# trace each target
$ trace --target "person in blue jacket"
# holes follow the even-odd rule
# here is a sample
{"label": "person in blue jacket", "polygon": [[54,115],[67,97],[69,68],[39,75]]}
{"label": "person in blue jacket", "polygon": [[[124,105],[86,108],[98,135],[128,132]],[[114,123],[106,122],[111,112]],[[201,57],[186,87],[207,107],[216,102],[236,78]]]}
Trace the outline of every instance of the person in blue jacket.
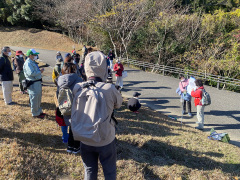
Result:
{"label": "person in blue jacket", "polygon": [[42,83],[41,85],[42,79],[42,74],[44,70],[43,68],[41,69],[40,70],[35,60],[39,57],[36,55],[40,54],[33,49],[29,49],[26,54],[28,57],[28,58],[25,62],[23,68],[24,74],[27,80],[31,81],[31,85],[28,88],[29,97],[30,101],[32,117],[39,118],[43,119],[45,115],[46,114],[42,112],[42,108],[40,107],[41,103],[42,93]]}

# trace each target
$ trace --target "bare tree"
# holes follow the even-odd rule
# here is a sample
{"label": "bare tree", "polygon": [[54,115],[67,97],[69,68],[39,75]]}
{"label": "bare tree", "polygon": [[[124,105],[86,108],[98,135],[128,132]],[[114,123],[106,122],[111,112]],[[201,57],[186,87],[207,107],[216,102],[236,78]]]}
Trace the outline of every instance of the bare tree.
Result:
{"label": "bare tree", "polygon": [[[132,37],[133,33],[137,30],[144,19],[150,11],[150,10],[147,5],[148,5],[149,1],[148,0],[132,1],[125,1],[123,0],[123,1],[116,3],[116,1],[112,1],[112,7],[111,11],[105,13],[105,14],[97,16],[94,22],[99,24],[109,35],[109,37],[113,45],[115,53],[117,48],[116,46],[117,42],[114,42],[118,39],[120,40],[123,47],[124,48],[127,59],[128,59],[128,47]],[[115,40],[113,34],[117,34],[117,38]],[[119,49],[121,48],[120,46]]]}

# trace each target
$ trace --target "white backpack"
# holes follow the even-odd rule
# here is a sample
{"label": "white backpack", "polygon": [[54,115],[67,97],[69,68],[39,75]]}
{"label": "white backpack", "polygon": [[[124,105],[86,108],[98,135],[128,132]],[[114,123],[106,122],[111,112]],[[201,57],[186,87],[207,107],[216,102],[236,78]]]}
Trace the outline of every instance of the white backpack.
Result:
{"label": "white backpack", "polygon": [[72,106],[73,96],[71,89],[67,88],[61,88],[58,96],[59,109],[62,115],[64,116],[71,115],[71,110]]}
{"label": "white backpack", "polygon": [[110,121],[111,117],[112,116],[108,114],[108,110],[105,98],[101,89],[105,84],[101,82],[94,83],[94,81],[85,82],[76,84],[73,91],[74,97],[72,112],[71,121],[71,126],[74,138],[76,140],[92,143],[100,142],[104,140],[108,137],[111,132],[111,126],[113,126]]}

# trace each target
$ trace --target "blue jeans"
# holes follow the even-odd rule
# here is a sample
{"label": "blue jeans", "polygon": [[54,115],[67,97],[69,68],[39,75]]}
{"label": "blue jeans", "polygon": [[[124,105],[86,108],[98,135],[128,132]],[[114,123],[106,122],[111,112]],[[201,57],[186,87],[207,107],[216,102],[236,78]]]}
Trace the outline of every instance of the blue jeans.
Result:
{"label": "blue jeans", "polygon": [[111,143],[105,146],[99,147],[95,147],[86,145],[82,143],[81,144],[81,155],[83,162],[85,171],[85,175],[84,179],[87,180],[97,180],[98,168],[98,159],[99,159],[102,166],[105,178],[105,180],[116,180],[116,143],[114,139]]}
{"label": "blue jeans", "polygon": [[40,107],[41,103],[42,93],[42,88],[41,81],[36,81],[38,82],[35,82],[31,85],[29,86],[28,91],[30,100],[32,116],[37,116],[41,114],[42,112],[42,108]]}
{"label": "blue jeans", "polygon": [[62,134],[63,134],[62,138],[64,143],[67,143],[68,141],[68,136],[69,138],[68,131],[68,126],[61,126]]}

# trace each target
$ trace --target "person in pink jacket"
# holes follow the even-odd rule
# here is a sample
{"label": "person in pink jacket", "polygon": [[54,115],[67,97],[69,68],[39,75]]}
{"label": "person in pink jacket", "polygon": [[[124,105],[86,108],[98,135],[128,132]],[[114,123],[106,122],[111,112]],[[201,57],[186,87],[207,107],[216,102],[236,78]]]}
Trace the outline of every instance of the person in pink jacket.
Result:
{"label": "person in pink jacket", "polygon": [[[181,91],[184,95],[187,93],[187,87],[189,83],[189,79],[185,79],[184,75],[181,74],[179,78],[180,78],[181,81],[179,83],[179,87]],[[191,97],[189,101],[183,99],[183,103],[182,101],[183,108],[182,113],[183,115],[186,114],[186,103],[188,107],[188,114],[191,118],[192,117],[191,108]]]}

